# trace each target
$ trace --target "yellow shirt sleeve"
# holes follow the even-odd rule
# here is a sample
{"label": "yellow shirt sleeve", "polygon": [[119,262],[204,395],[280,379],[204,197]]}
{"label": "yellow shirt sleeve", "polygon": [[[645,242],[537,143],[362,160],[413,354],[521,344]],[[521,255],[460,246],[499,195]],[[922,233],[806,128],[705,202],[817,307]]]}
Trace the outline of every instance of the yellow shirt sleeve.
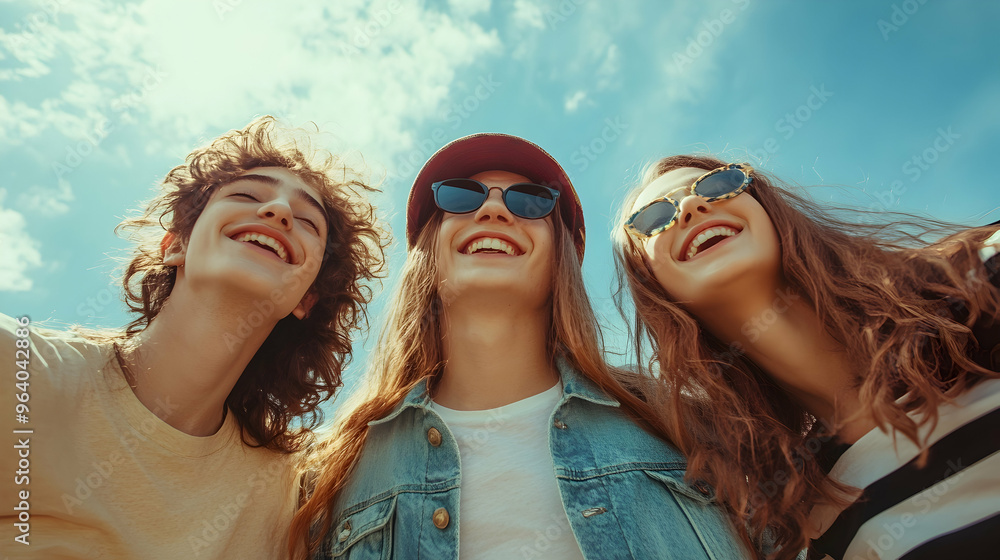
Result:
{"label": "yellow shirt sleeve", "polygon": [[176,430],[162,420],[176,411],[169,399],[147,408],[136,398],[115,361],[109,344],[92,341],[78,334],[46,331],[30,324],[26,422],[18,419],[16,386],[19,326],[14,318],[0,314],[0,429],[2,483],[0,487],[0,556],[8,558],[109,559],[269,559],[285,557],[287,530],[298,499],[291,456],[244,445],[231,413],[217,434],[197,438]]}

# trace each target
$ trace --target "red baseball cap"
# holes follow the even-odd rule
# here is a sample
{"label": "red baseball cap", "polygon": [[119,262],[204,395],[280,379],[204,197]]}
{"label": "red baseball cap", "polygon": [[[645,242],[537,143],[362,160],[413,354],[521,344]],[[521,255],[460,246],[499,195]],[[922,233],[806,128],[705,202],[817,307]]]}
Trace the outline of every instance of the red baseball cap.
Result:
{"label": "red baseball cap", "polygon": [[408,248],[412,248],[422,228],[436,209],[431,186],[434,182],[456,178],[467,178],[484,171],[497,170],[523,175],[533,182],[554,188],[560,192],[558,204],[562,219],[572,234],[579,258],[582,263],[585,246],[584,218],[579,199],[565,171],[550,154],[537,145],[520,137],[498,133],[479,133],[460,138],[445,145],[432,155],[418,173],[410,192],[407,207],[407,236]]}

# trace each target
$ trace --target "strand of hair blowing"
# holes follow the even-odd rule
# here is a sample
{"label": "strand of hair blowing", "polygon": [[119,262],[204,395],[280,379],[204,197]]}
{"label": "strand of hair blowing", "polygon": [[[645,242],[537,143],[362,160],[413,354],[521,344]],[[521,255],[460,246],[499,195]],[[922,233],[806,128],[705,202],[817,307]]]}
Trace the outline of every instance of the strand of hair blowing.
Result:
{"label": "strand of hair blowing", "polygon": [[[789,287],[811,304],[833,337],[842,343],[856,376],[861,400],[868,405],[880,429],[895,429],[918,444],[918,425],[906,412],[916,412],[933,424],[940,404],[984,377],[999,376],[968,358],[976,344],[969,328],[980,319],[1000,316],[997,294],[982,275],[977,247],[992,231],[985,227],[960,233],[928,247],[906,248],[922,240],[906,228],[931,232],[929,227],[900,222],[878,225],[839,221],[810,201],[774,187],[766,176],[757,172],[749,192],[765,208],[778,233],[782,250],[782,269]],[[715,486],[718,499],[727,506],[737,527],[746,527],[759,547],[767,529],[777,558],[792,559],[807,543],[807,517],[815,504],[845,505],[849,489],[828,479],[814,458],[819,443],[831,437],[831,427],[825,426],[785,394],[753,362],[706,331],[660,287],[633,242],[623,235],[615,246],[619,277],[617,298],[621,310],[623,287],[628,286],[636,306],[634,350],[641,358],[646,342],[654,349],[647,367],[659,366],[660,396],[667,432],[689,459],[687,477],[703,478]],[[652,171],[654,177],[680,167],[713,169],[726,163],[710,157],[678,156],[662,159]],[[904,394],[909,395],[902,406],[895,401]]]}
{"label": "strand of hair blowing", "polygon": [[[441,216],[436,213],[423,229],[410,252],[392,302],[385,327],[373,352],[363,387],[346,402],[331,430],[333,434],[317,446],[306,467],[313,486],[311,496],[294,517],[290,530],[289,553],[291,558],[308,558],[317,552],[335,520],[331,509],[350,476],[364,448],[370,422],[388,415],[421,379],[428,377],[431,387],[442,372],[444,360],[441,348],[440,316],[443,310],[438,288],[437,271],[434,255]],[[621,403],[626,413],[658,434],[665,434],[653,409],[637,396],[643,388],[641,377],[608,368],[603,360],[602,345],[596,319],[585,292],[579,263],[570,233],[563,225],[556,211],[553,215],[555,238],[556,265],[553,270],[552,314],[548,346],[551,357],[560,352],[576,369]]]}

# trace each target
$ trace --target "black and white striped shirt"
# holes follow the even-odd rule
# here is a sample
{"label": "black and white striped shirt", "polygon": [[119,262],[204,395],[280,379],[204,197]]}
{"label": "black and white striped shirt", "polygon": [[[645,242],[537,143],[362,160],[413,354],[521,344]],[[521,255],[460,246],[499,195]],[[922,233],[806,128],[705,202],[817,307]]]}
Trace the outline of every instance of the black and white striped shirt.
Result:
{"label": "black and white striped shirt", "polygon": [[[981,382],[939,409],[937,425],[923,424],[918,432],[929,449],[926,466],[917,467],[921,449],[899,434],[894,437],[876,428],[851,445],[834,451],[830,477],[863,491],[857,500],[842,511],[826,506],[814,508],[810,521],[819,535],[812,543],[808,557],[850,560],[897,559],[914,560],[952,558],[971,559],[1000,558],[1000,378]],[[1000,342],[1000,324],[992,324],[988,330],[976,332],[982,352],[977,361],[995,369],[987,354]],[[988,251],[982,254],[994,284],[1000,283],[1000,256]]]}
{"label": "black and white striped shirt", "polygon": [[989,380],[980,383],[939,409],[939,421],[932,431],[929,425],[922,426],[921,436],[930,432],[928,462],[922,469],[916,465],[920,449],[903,436],[892,437],[878,429],[869,432],[846,450],[830,471],[830,477],[857,488],[863,488],[862,497],[840,513],[823,508],[814,509],[813,520],[825,532],[813,542],[813,557],[852,560],[889,559],[1000,558],[1000,380]]}

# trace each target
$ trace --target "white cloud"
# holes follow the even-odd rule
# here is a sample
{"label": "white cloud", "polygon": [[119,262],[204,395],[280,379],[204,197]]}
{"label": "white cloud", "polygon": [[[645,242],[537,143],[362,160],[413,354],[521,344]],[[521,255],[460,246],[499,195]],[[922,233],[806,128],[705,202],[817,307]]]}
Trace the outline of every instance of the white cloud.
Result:
{"label": "white cloud", "polygon": [[21,101],[10,102],[0,94],[0,147],[19,144],[20,139],[36,136],[41,132],[38,123],[42,120],[42,111],[30,107]]}
{"label": "white cloud", "polygon": [[452,14],[463,17],[466,17],[489,11],[491,4],[491,0],[449,0],[449,4]]}
{"label": "white cloud", "polygon": [[[136,37],[130,8],[102,2],[88,3],[60,3],[56,14],[40,10],[26,16],[24,25],[16,26],[17,31],[0,35],[0,43],[12,56],[7,69],[0,73],[0,81],[27,81],[46,76],[46,84],[30,95],[19,99],[9,95],[0,102],[0,140],[5,144],[19,144],[52,129],[72,140],[83,139],[107,118],[107,102],[122,85],[129,73],[128,69],[138,63],[129,41],[142,39]],[[71,68],[50,75],[52,66]]]}
{"label": "white cloud", "polygon": [[49,188],[37,185],[32,186],[18,197],[18,204],[28,210],[34,211],[46,217],[52,217],[65,214],[70,210],[69,203],[75,199],[69,182],[59,177],[57,188]]}
{"label": "white cloud", "polygon": [[564,108],[567,113],[572,113],[577,111],[580,105],[587,97],[587,93],[583,90],[579,90],[565,100],[564,104]]}
{"label": "white cloud", "polygon": [[56,23],[18,38],[9,70],[0,75],[0,80],[26,80],[55,66],[72,68],[59,72],[56,89],[46,85],[43,95],[30,98],[0,97],[0,147],[19,144],[52,129],[77,142],[108,120],[113,130],[124,124],[149,128],[147,151],[184,155],[193,143],[245,124],[254,116],[271,112],[296,125],[313,120],[341,146],[360,149],[369,161],[385,162],[414,145],[413,129],[443,113],[457,72],[500,47],[497,33],[467,18],[490,7],[487,0],[456,2],[450,14],[397,1],[373,3],[347,0],[331,5],[303,0],[290,0],[283,3],[185,0],[150,0],[125,6],[107,2],[66,3]]}
{"label": "white cloud", "polygon": [[42,262],[41,255],[38,249],[39,242],[30,237],[26,230],[27,223],[24,217],[16,211],[3,207],[6,191],[0,188],[0,247],[4,247],[0,254],[0,291],[26,291],[32,289],[32,281],[27,274],[30,269],[40,266]]}
{"label": "white cloud", "polygon": [[603,90],[617,84],[616,78],[619,72],[621,64],[620,55],[620,50],[616,44],[612,43],[606,49],[603,60],[597,70],[596,75],[598,78],[598,89]]}
{"label": "white cloud", "polygon": [[20,81],[26,78],[33,78],[46,75],[50,72],[50,67],[44,63],[53,56],[57,48],[51,36],[59,30],[51,17],[39,10],[28,14],[18,22],[4,26],[4,31],[0,33],[0,45],[24,65],[13,68],[0,69],[0,81]]}
{"label": "white cloud", "polygon": [[[664,20],[670,22],[670,28],[657,34],[665,38],[661,55],[664,86],[658,93],[663,102],[689,102],[697,100],[699,95],[719,79],[717,57],[726,54],[733,54],[726,48],[737,39],[747,17],[748,2],[720,2],[700,4],[678,4],[672,17]],[[726,22],[721,21],[723,12],[727,13]]]}
{"label": "white cloud", "polygon": [[543,13],[540,7],[531,0],[515,0],[514,9],[512,16],[513,21],[520,26],[542,29],[546,26]]}
{"label": "white cloud", "polygon": [[[647,35],[641,42],[649,47],[642,58],[655,62],[648,67],[648,79],[642,81],[645,91],[635,91],[634,96],[651,98],[651,104],[633,103],[634,107],[663,107],[667,104],[691,102],[719,79],[717,58],[732,55],[731,46],[740,39],[748,17],[752,17],[755,4],[741,0],[710,0],[703,2],[657,3],[655,19],[648,16],[648,10],[609,2],[544,2],[541,8],[530,0],[515,0],[512,18],[517,25],[509,40],[512,56],[530,68],[545,68],[551,81],[566,84],[566,92],[588,91],[588,103],[600,104],[603,92],[616,90],[622,85],[623,46],[633,41],[635,33]],[[688,56],[688,49],[693,42],[692,56]]]}
{"label": "white cloud", "polygon": [[540,7],[526,0],[514,4],[512,30],[507,41],[511,56],[525,65],[526,69],[543,68],[549,80],[566,86],[569,93],[584,89],[589,92],[588,104],[598,105],[600,98],[598,93],[620,87],[622,62],[621,49],[617,42],[635,33],[648,19],[641,16],[639,9],[627,9],[619,4],[591,2],[546,2]]}

